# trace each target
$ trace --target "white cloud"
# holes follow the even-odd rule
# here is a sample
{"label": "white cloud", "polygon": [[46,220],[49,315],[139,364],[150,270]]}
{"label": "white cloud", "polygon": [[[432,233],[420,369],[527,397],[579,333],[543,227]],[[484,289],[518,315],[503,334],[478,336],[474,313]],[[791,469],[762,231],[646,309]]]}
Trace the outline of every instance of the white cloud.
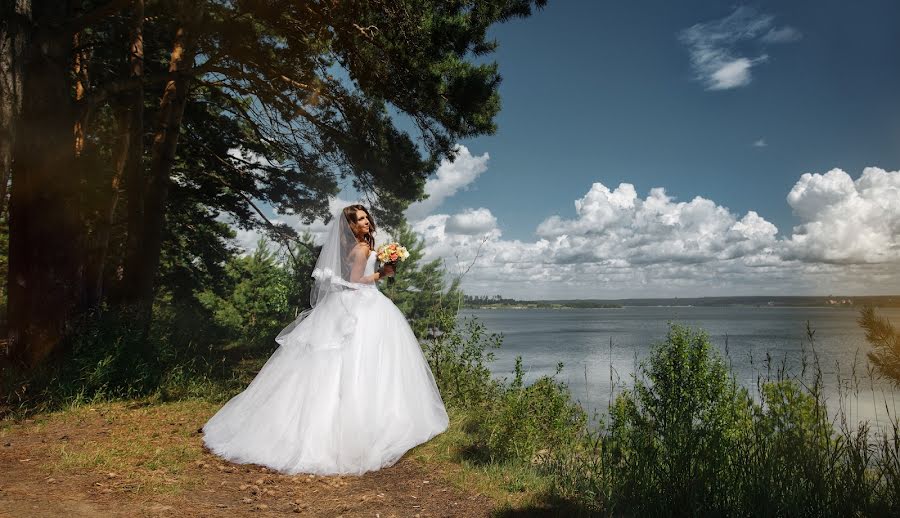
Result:
{"label": "white cloud", "polygon": [[688,202],[676,202],[661,188],[653,188],[645,199],[639,198],[632,184],[622,183],[613,192],[601,183],[595,183],[583,198],[575,202],[577,217],[567,221],[556,216],[547,219],[538,226],[537,232],[542,238],[568,237],[567,246],[580,248],[576,256],[591,257],[597,261],[619,260],[620,264],[699,263],[751,254],[773,244],[778,229],[752,211],[740,219],[727,209],[699,196]]}
{"label": "white cloud", "polygon": [[796,41],[802,38],[802,34],[794,28],[789,26],[778,28],[771,28],[760,40],[766,43],[776,44],[779,43],[788,43]]}
{"label": "white cloud", "polygon": [[537,241],[504,240],[495,218],[486,207],[453,215],[438,214],[425,217],[413,227],[426,238],[426,259],[443,258],[452,274],[467,271],[463,286],[469,293],[505,295],[520,298],[606,298],[759,294],[866,293],[896,291],[900,284],[900,174],[869,167],[856,182],[840,170],[820,175],[803,175],[788,196],[788,202],[803,222],[790,238],[778,238],[778,228],[752,209],[742,215],[699,195],[688,201],[677,201],[659,187],[640,197],[632,184],[623,183],[612,189],[596,182],[575,204],[575,217],[548,216],[536,229]]}
{"label": "white cloud", "polygon": [[[463,288],[473,294],[501,294],[518,298],[606,298],[762,294],[885,293],[900,290],[900,172],[867,167],[856,181],[840,169],[800,176],[786,200],[800,221],[789,237],[778,237],[778,228],[755,211],[738,214],[708,198],[697,196],[680,202],[659,186],[640,196],[632,184],[621,183],[613,189],[597,181],[574,203],[575,217],[548,216],[535,228],[536,240],[504,239],[496,216],[487,207],[469,208],[453,214],[432,212],[444,200],[470,185],[487,169],[488,154],[475,158],[463,147],[458,161],[443,163],[437,177],[428,184],[434,198],[413,208],[412,228],[426,239],[425,260],[443,259],[450,275],[464,273]],[[325,228],[323,220],[302,226],[297,216],[276,215],[274,220],[312,232],[317,241]],[[260,235],[256,232],[238,231],[238,243],[250,251]],[[353,202],[335,197],[329,201],[332,212]],[[375,238],[379,244],[393,238],[381,230]],[[763,147],[766,141],[761,138],[753,146]]]}
{"label": "white cloud", "polygon": [[785,257],[810,262],[855,264],[876,263],[900,263],[900,171],[889,172],[875,167],[867,167],[856,181],[841,169],[833,169],[824,174],[803,174],[786,198],[794,213],[804,222],[794,228],[790,240],[785,242]]}
{"label": "white cloud", "polygon": [[466,188],[481,174],[487,170],[488,153],[478,156],[473,156],[465,146],[457,145],[457,154],[454,161],[443,160],[436,172],[435,177],[426,180],[425,191],[430,197],[422,201],[410,205],[404,214],[411,221],[419,220],[430,214],[449,197]]}
{"label": "white cloud", "polygon": [[762,147],[767,147],[768,144],[764,138],[761,138],[753,142],[753,147],[764,148]]}
{"label": "white cloud", "polygon": [[[473,234],[454,227],[450,222],[479,213],[486,216],[491,213],[487,208],[455,215],[433,215],[423,219],[414,229],[426,236],[426,258],[444,258],[452,273],[460,273],[474,262],[464,280],[465,288],[476,293],[499,293],[532,298],[573,296],[594,297],[672,294],[679,294],[678,290],[702,288],[703,284],[695,279],[701,273],[719,270],[732,277],[765,264],[775,242],[776,227],[752,211],[740,217],[700,196],[688,202],[678,202],[669,197],[662,188],[652,189],[648,196],[640,198],[631,184],[623,183],[613,190],[596,182],[582,198],[574,202],[577,215],[573,220],[552,216],[538,226],[538,241],[504,240],[492,215],[483,219],[492,223],[479,229],[487,232]],[[705,282],[714,284],[721,279],[707,275]]]}
{"label": "white cloud", "polygon": [[496,227],[497,221],[491,212],[485,208],[468,209],[461,213],[456,214],[452,216],[447,220],[446,225],[447,231],[451,233],[473,235],[488,232]]}
{"label": "white cloud", "polygon": [[738,47],[746,42],[760,46],[768,44],[786,43],[798,40],[801,36],[800,32],[790,26],[778,27],[773,26],[774,18],[770,15],[758,14],[754,9],[742,6],[726,17],[716,20],[696,24],[680,32],[678,36],[680,41],[688,47],[692,67],[698,80],[705,84],[707,90],[723,90],[746,86],[752,81],[751,68],[768,60],[768,54],[762,53],[755,57],[739,56]]}
{"label": "white cloud", "polygon": [[763,55],[755,59],[739,58],[729,62],[722,63],[714,70],[710,76],[710,84],[709,89],[714,90],[721,90],[734,88],[746,85],[750,83],[750,68],[757,63],[761,63],[767,61],[767,56]]}
{"label": "white cloud", "polygon": [[[285,224],[300,232],[307,231],[311,233],[314,241],[319,245],[323,241],[327,225],[322,218],[317,218],[308,224],[302,222],[299,215],[270,213],[266,215],[273,224]],[[227,216],[220,214],[216,219],[229,223],[237,234],[233,241],[247,253],[254,251],[260,238],[264,237],[271,239],[265,229],[265,225],[262,219],[255,215],[255,219],[261,224],[263,228],[256,228],[249,230],[242,229],[235,226],[233,221]],[[345,206],[359,202],[346,200],[339,197],[329,197],[329,213],[333,214]],[[260,204],[262,208],[266,206]]]}

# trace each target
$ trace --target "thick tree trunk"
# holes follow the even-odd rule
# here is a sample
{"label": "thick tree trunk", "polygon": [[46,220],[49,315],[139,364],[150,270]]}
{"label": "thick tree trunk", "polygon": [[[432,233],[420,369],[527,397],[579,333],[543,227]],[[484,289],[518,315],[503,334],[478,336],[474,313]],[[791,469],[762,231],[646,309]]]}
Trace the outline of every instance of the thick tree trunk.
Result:
{"label": "thick tree trunk", "polygon": [[24,31],[22,25],[28,22],[26,15],[26,2],[8,2],[4,1],[0,10],[0,218],[4,215],[7,208],[7,198],[12,162],[15,131],[14,124],[18,117],[21,101],[21,61],[24,44]]}
{"label": "thick tree trunk", "polygon": [[59,346],[80,293],[79,248],[77,243],[81,228],[74,161],[71,70],[72,38],[58,29],[66,20],[66,3],[52,0],[32,0],[33,27],[26,36],[22,69],[22,98],[20,119],[16,127],[11,178],[8,321],[9,325],[9,352],[15,360],[31,367],[40,363]]}
{"label": "thick tree trunk", "polygon": [[[106,264],[110,237],[123,184],[135,187],[128,191],[129,215],[132,204],[137,208],[142,207],[144,185],[141,164],[143,152],[143,87],[139,82],[137,87],[122,96],[116,110],[116,122],[119,134],[115,155],[114,173],[110,183],[110,194],[101,216],[94,242],[94,256],[89,263],[88,284],[88,304],[93,307],[103,300]],[[134,0],[132,15],[132,25],[129,37],[129,76],[133,79],[142,78],[144,71],[143,35],[144,0]],[[137,214],[142,215],[144,211],[140,210]]]}
{"label": "thick tree trunk", "polygon": [[153,300],[155,280],[159,264],[167,198],[171,170],[175,159],[179,132],[188,95],[189,77],[185,72],[192,67],[195,51],[192,38],[185,27],[178,30],[171,53],[169,71],[173,76],[166,84],[161,100],[152,147],[148,181],[143,200],[143,219],[139,234],[132,235],[129,225],[129,242],[135,242],[134,253],[130,254],[125,273],[126,300],[140,304],[148,311]]}

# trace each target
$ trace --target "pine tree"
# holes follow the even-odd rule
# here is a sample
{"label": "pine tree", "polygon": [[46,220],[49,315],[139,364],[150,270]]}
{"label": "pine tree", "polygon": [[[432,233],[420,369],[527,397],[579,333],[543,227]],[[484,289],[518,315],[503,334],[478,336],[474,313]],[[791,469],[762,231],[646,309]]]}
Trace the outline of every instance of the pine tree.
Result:
{"label": "pine tree", "polygon": [[[498,65],[474,60],[497,48],[486,32],[493,24],[528,15],[542,0],[295,2],[291,0],[250,0],[241,2],[132,0],[19,0],[15,17],[0,30],[1,96],[15,103],[0,110],[0,155],[12,144],[12,159],[0,156],[0,166],[11,176],[8,315],[11,358],[32,367],[58,348],[70,322],[88,307],[105,303],[143,305],[149,314],[173,222],[180,221],[172,207],[184,207],[205,221],[197,225],[209,231],[213,218],[227,212],[244,228],[270,227],[281,242],[292,236],[285,226],[269,226],[258,207],[261,202],[307,223],[328,213],[327,199],[349,180],[356,190],[377,201],[371,208],[383,225],[397,225],[403,208],[424,197],[424,181],[443,157],[451,157],[457,140],[492,133],[500,106]],[[422,145],[395,125],[391,110],[404,114],[417,128]],[[22,87],[8,93],[9,78]]]}
{"label": "pine tree", "polygon": [[866,339],[873,349],[867,355],[878,373],[892,381],[895,385],[900,386],[900,335],[886,318],[877,316],[874,307],[866,306],[861,310],[858,323],[866,332]]}

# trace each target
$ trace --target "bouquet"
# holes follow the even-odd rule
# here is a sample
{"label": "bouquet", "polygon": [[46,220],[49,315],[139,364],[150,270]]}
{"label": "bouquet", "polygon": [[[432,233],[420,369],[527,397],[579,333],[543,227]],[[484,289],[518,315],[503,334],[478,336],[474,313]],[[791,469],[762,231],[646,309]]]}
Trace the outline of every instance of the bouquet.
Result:
{"label": "bouquet", "polygon": [[[404,261],[409,255],[407,249],[398,243],[394,242],[382,245],[376,250],[376,256],[379,261],[384,264],[390,264],[394,265],[400,261]],[[393,276],[388,279],[388,283],[394,283],[394,278]]]}

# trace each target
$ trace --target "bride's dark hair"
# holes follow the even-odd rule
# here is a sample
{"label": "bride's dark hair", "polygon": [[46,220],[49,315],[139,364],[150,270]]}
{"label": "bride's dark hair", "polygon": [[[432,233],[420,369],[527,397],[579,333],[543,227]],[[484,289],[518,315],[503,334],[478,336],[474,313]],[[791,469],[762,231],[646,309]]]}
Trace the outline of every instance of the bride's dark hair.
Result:
{"label": "bride's dark hair", "polygon": [[[368,216],[369,222],[369,232],[363,235],[363,239],[368,245],[370,249],[375,250],[374,239],[372,235],[376,230],[376,225],[369,211],[362,204],[356,204],[345,207],[342,212],[350,225],[351,230],[355,230],[357,223],[357,211],[361,210]],[[342,243],[342,252],[345,258],[357,243],[359,239],[354,233],[355,242],[348,242],[351,238],[345,235],[341,235]],[[349,272],[344,272],[345,277],[349,276]]]}

